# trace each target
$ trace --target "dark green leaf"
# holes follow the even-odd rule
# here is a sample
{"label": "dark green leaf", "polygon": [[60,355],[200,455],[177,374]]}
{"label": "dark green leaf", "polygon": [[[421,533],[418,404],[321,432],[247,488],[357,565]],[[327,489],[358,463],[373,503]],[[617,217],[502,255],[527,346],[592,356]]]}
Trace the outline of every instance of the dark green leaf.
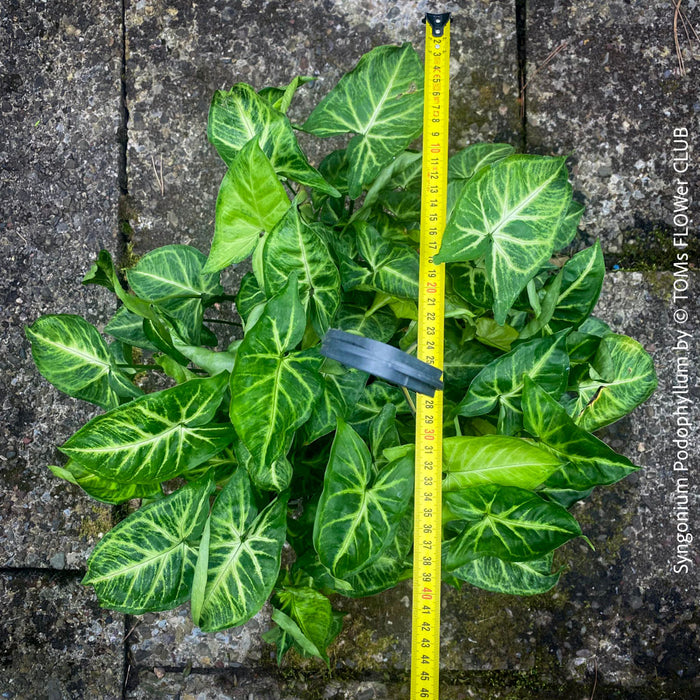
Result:
{"label": "dark green leaf", "polygon": [[123,306],[116,313],[110,321],[105,327],[104,331],[123,343],[154,352],[158,349],[149,341],[144,332],[143,327],[143,318],[137,314],[133,313]]}
{"label": "dark green leaf", "polygon": [[558,251],[570,244],[576,235],[579,222],[585,209],[583,205],[575,201],[571,201],[565,215],[562,219],[557,230],[553,250]]}
{"label": "dark green leaf", "polygon": [[398,328],[398,320],[389,307],[382,307],[371,313],[362,307],[347,304],[343,304],[339,309],[335,321],[334,326],[347,332],[355,333],[361,336],[383,342],[388,342]]}

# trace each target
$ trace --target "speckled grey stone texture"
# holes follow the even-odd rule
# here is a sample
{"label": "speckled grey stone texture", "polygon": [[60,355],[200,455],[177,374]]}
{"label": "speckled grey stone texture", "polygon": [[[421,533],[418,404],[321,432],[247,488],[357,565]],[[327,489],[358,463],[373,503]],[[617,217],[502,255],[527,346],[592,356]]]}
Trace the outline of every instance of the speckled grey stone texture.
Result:
{"label": "speckled grey stone texture", "polygon": [[109,519],[108,510],[79,495],[79,491],[60,482],[45,467],[59,459],[53,445],[62,442],[98,409],[60,394],[36,372],[23,328],[44,313],[77,313],[101,324],[115,306],[108,293],[97,288],[81,288],[80,280],[101,247],[117,250],[120,71],[120,13],[114,3],[93,2],[79,5],[66,1],[38,4],[28,0],[4,2],[0,22],[0,189],[3,198],[0,207],[0,414],[0,566],[27,566],[71,568],[81,565],[96,533],[93,520]]}
{"label": "speckled grey stone texture", "polygon": [[[571,154],[575,163],[573,182],[587,206],[582,223],[586,239],[602,238],[606,254],[624,254],[628,245],[655,245],[653,230],[668,228],[672,223],[673,128],[687,128],[697,157],[700,128],[700,96],[697,89],[700,64],[700,44],[692,52],[679,19],[679,32],[687,73],[680,75],[673,37],[673,4],[665,0],[615,0],[603,3],[586,0],[539,0],[527,3],[527,121],[528,149],[546,153]],[[696,2],[681,3],[697,29],[700,9]],[[688,172],[692,192],[700,193],[700,178],[697,165]],[[548,57],[564,41],[567,47],[536,73]]]}
{"label": "speckled grey stone texture", "polygon": [[73,576],[27,572],[2,572],[0,576],[0,598],[3,602],[3,614],[0,620],[0,697],[21,700],[48,698],[52,700],[92,698],[103,700],[119,700],[122,696],[124,622],[121,615],[99,609],[88,591]]}
{"label": "speckled grey stone texture", "polygon": [[[353,68],[363,53],[380,44],[411,41],[422,54],[425,31],[420,21],[428,2],[286,2],[214,1],[195,5],[181,0],[174,2],[134,0],[127,3],[127,100],[130,115],[128,165],[134,251],[139,254],[170,241],[190,243],[207,253],[213,232],[216,195],[226,167],[206,138],[207,113],[213,92],[243,80],[258,89],[268,85],[286,85],[296,74],[318,76],[317,82],[300,90],[290,115],[300,122],[345,72]],[[457,14],[452,35],[452,149],[462,148],[468,141],[498,138],[518,142],[519,119],[516,101],[515,20],[511,1],[448,4]],[[303,137],[302,141],[313,163],[334,147],[317,139]]]}

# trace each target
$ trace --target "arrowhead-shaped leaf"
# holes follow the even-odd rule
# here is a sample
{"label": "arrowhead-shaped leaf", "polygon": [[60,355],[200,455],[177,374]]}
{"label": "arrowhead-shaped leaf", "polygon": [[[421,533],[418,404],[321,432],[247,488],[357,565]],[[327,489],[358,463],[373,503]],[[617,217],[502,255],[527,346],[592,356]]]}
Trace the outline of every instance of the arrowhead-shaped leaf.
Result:
{"label": "arrowhead-shaped leaf", "polygon": [[189,599],[197,556],[196,549],[209,508],[209,496],[214,484],[198,482],[183,487],[171,495],[148,505],[131,514],[104,536],[94,549],[88,561],[87,572],[82,583],[93,586],[102,607],[133,614],[172,609]]}
{"label": "arrowhead-shaped leaf", "polygon": [[520,562],[509,562],[490,556],[483,557],[470,561],[452,572],[454,576],[475,586],[490,591],[511,595],[534,595],[544,593],[556,585],[560,577],[559,573],[551,573],[552,569],[553,554],[551,553],[539,559]]}
{"label": "arrowhead-shaped leaf", "polygon": [[577,232],[579,222],[585,209],[583,205],[575,201],[571,201],[568,209],[565,215],[562,219],[557,230],[553,250],[558,251],[570,244],[575,237]]}
{"label": "arrowhead-shaped leaf", "polygon": [[377,47],[361,58],[356,67],[344,76],[325,98],[319,103],[303,126],[304,130],[322,137],[351,133],[356,134],[350,141],[346,150],[349,164],[349,197],[356,199],[365,187],[372,183],[382,168],[409,145],[421,132],[423,109],[423,74],[421,62],[411,44],[405,43],[402,47],[390,46]]}
{"label": "arrowhead-shaped leaf", "polygon": [[263,234],[271,231],[289,208],[290,202],[269,160],[260,147],[257,138],[252,138],[237,154],[222,181],[217,198],[214,237],[205,270],[209,272],[219,270],[245,259],[254,251]]}
{"label": "arrowhead-shaped leaf", "polygon": [[445,505],[451,519],[459,521],[463,528],[458,536],[446,543],[446,565],[448,570],[457,569],[469,561],[485,556],[494,556],[507,561],[526,561],[541,557],[569,540],[581,535],[581,530],[575,519],[563,507],[544,500],[530,491],[512,486],[484,485],[445,494]]}
{"label": "arrowhead-shaped leaf", "polygon": [[494,317],[499,324],[503,324],[513,303],[529,281],[552,254],[559,224],[570,203],[571,191],[564,159],[522,155],[513,155],[482,169],[467,182],[445,229],[441,250],[434,258],[436,263],[472,260],[484,256],[487,279],[494,292]]}
{"label": "arrowhead-shaped leaf", "polygon": [[545,481],[558,467],[562,466],[562,461],[551,453],[541,449],[520,438],[500,435],[475,437],[466,436],[446,438],[443,443],[443,492],[449,492],[489,483],[528,489],[533,489]]}
{"label": "arrowhead-shaped leaf", "polygon": [[306,326],[306,316],[298,295],[296,278],[294,274],[284,289],[267,303],[258,321],[247,333],[238,350],[237,361],[231,376],[231,419],[237,433],[255,460],[264,466],[270,465],[282,455],[293,434],[309,417],[322,391],[322,381],[319,373],[322,357],[303,352],[291,352],[301,342]]}
{"label": "arrowhead-shaped leaf", "polygon": [[344,578],[360,571],[377,559],[388,544],[408,506],[413,488],[413,459],[409,456],[386,465],[375,476],[369,450],[363,441],[351,427],[339,419],[314,524],[313,542],[322,564],[337,578]]}
{"label": "arrowhead-shaped leaf", "polygon": [[388,342],[398,328],[398,320],[393,312],[387,307],[382,307],[370,314],[364,307],[344,303],[339,309],[333,326],[348,332],[355,333],[364,337],[384,342]]}
{"label": "arrowhead-shaped leaf", "polygon": [[40,373],[59,390],[73,397],[85,400],[107,409],[119,406],[119,397],[131,397],[142,393],[115,365],[107,345],[95,327],[79,316],[62,314],[42,316],[25,329],[31,343],[32,355]]}
{"label": "arrowhead-shaped leaf", "polygon": [[323,336],[330,326],[340,302],[340,275],[325,241],[316,229],[303,221],[296,206],[292,206],[272,232],[267,237],[263,253],[263,274],[266,293],[269,298],[279,292],[287,283],[291,273],[298,272],[299,294],[303,306],[309,311],[311,323],[319,336]]}
{"label": "arrowhead-shaped leaf", "polygon": [[599,297],[605,273],[605,264],[600,243],[596,241],[595,245],[581,251],[572,257],[563,267],[561,285],[552,318],[553,322],[560,321],[572,326],[576,327],[589,317],[595,306]]}
{"label": "arrowhead-shaped leaf", "polygon": [[249,477],[244,469],[239,468],[220,493],[213,507],[202,539],[192,595],[192,618],[203,631],[211,632],[243,624],[259,611],[271,593],[279,572],[281,553],[286,531],[287,494],[279,496],[259,513],[254,503]]}
{"label": "arrowhead-shaped leaf", "polygon": [[148,340],[143,329],[143,317],[142,317],[130,311],[123,305],[115,314],[110,321],[105,327],[105,332],[109,334],[120,342],[143,349],[156,352],[157,348]]}
{"label": "arrowhead-shaped leaf", "polygon": [[525,429],[567,462],[554,471],[545,483],[547,487],[560,490],[585,491],[595,486],[615,483],[628,475],[637,469],[628,459],[618,454],[600,440],[575,423],[558,403],[533,381],[526,379],[522,400]]}
{"label": "arrowhead-shaped leaf", "polygon": [[285,114],[289,109],[292,100],[298,88],[307,83],[315,80],[316,78],[308,76],[297,76],[284,88],[270,87],[264,88],[257,93],[269,102],[276,109]]}
{"label": "arrowhead-shaped leaf", "polygon": [[221,294],[223,291],[219,282],[219,273],[210,274],[203,271],[206,260],[205,256],[195,248],[184,245],[170,245],[155,249],[140,259],[136,266],[130,269],[127,273],[129,284],[138,297],[154,304],[166,315],[186,343],[199,344],[201,339],[204,302],[210,298]]}
{"label": "arrowhead-shaped leaf", "polygon": [[576,423],[586,430],[593,431],[616,421],[629,413],[636,407],[648,399],[656,389],[658,382],[652,359],[638,341],[623,335],[609,334],[602,339],[591,365],[590,378],[579,383],[576,389],[579,395],[573,409]]}
{"label": "arrowhead-shaped leaf", "polygon": [[361,437],[368,438],[371,423],[386,405],[390,403],[396,406],[397,414],[407,414],[412,411],[400,388],[381,381],[375,381],[365,386],[350,415],[348,422]]}
{"label": "arrowhead-shaped leaf", "polygon": [[565,331],[557,335],[524,342],[508,353],[492,361],[474,378],[465,397],[458,405],[456,410],[459,415],[476,416],[490,412],[499,403],[502,413],[507,412],[517,424],[521,419],[520,399],[525,376],[529,376],[554,395],[560,396],[566,388],[569,368],[568,357],[565,351]]}
{"label": "arrowhead-shaped leaf", "polygon": [[311,166],[298,144],[292,127],[287,117],[245,83],[237,83],[229,92],[215,91],[209,113],[208,137],[224,161],[230,166],[239,150],[253,138],[258,137],[260,147],[270,161],[277,174],[337,197],[338,191],[327,183],[318,171]]}
{"label": "arrowhead-shaped leaf", "polygon": [[172,478],[205,461],[223,449],[233,438],[233,430],[229,424],[211,424],[226,387],[226,375],[222,374],[211,378],[191,380],[172,388],[141,397],[130,403],[94,418],[73,435],[60,449],[86,469],[104,479],[122,482],[155,483]]}

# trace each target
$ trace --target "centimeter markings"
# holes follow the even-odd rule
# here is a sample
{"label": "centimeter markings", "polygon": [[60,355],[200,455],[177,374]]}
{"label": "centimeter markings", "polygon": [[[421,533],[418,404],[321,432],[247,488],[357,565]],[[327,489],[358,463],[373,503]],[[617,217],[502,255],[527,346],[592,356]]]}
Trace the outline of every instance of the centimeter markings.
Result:
{"label": "centimeter markings", "polygon": [[[426,16],[426,33],[420,253],[418,332],[417,358],[442,369],[444,342],[444,265],[434,265],[432,258],[439,250],[446,219],[449,86],[449,14]],[[442,517],[442,420],[443,396],[440,390],[432,398],[419,393],[416,398],[416,449],[411,673],[411,699],[438,699],[439,693],[441,553]]]}

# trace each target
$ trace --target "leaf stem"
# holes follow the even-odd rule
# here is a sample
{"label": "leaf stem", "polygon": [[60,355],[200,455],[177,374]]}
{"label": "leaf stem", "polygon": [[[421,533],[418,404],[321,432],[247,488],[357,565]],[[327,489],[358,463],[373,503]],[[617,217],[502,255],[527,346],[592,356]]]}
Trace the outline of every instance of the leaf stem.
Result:
{"label": "leaf stem", "polygon": [[416,416],[416,407],[410,394],[408,390],[405,386],[400,386],[405,396],[410,408],[413,415]]}
{"label": "leaf stem", "polygon": [[454,424],[457,436],[460,437],[462,436],[461,426],[460,425],[458,416],[455,416],[454,420]]}
{"label": "leaf stem", "polygon": [[149,370],[164,371],[160,366],[156,365],[136,364],[118,363],[116,366],[121,369],[145,370]]}

